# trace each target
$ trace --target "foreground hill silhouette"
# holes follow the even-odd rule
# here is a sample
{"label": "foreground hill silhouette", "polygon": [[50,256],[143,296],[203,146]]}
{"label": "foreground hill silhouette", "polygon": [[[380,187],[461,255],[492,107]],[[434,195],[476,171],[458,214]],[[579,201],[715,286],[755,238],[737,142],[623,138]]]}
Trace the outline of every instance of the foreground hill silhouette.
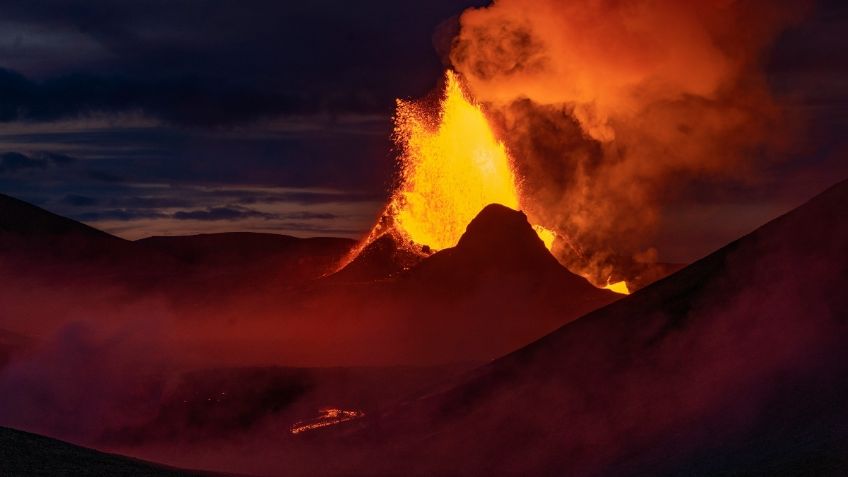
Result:
{"label": "foreground hill silhouette", "polygon": [[589,314],[547,336],[468,375],[362,423],[359,431],[327,432],[327,438],[344,444],[350,458],[338,473],[362,472],[413,475],[842,475],[848,472],[848,408],[844,405],[848,384],[844,377],[848,367],[848,295],[844,291],[848,268],[848,182],[842,182],[790,213],[775,220],[688,267],[624,299]]}
{"label": "foreground hill silhouette", "polygon": [[207,474],[167,468],[154,464],[84,448],[60,441],[37,435],[8,428],[0,427],[0,475],[9,476],[48,477],[63,476],[86,477],[199,477]]}

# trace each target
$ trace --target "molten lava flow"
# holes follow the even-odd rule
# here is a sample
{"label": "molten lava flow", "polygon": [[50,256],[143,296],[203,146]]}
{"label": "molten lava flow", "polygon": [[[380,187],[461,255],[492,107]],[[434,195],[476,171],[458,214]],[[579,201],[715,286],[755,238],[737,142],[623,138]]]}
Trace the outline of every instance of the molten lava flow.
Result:
{"label": "molten lava flow", "polygon": [[626,281],[621,281],[613,283],[609,283],[609,280],[607,284],[602,288],[621,294],[629,295],[630,293],[629,289],[627,285]]}
{"label": "molten lava flow", "polygon": [[437,250],[454,246],[471,220],[487,205],[495,203],[515,209],[520,207],[515,177],[504,145],[496,139],[480,107],[473,103],[464,92],[455,73],[448,71],[444,96],[440,103],[440,112],[435,125],[431,119],[432,115],[421,106],[412,102],[398,101],[396,117],[395,139],[403,149],[401,183],[389,206],[389,212],[393,217],[395,227],[414,243],[425,245]]}
{"label": "molten lava flow", "polygon": [[548,250],[552,249],[554,241],[556,238],[555,232],[540,225],[534,225],[533,228]]}
{"label": "molten lava flow", "polygon": [[355,410],[345,410],[334,408],[324,408],[319,410],[319,416],[305,421],[300,421],[291,426],[290,432],[295,435],[303,432],[335,425],[344,422],[359,418],[365,416],[364,412]]}

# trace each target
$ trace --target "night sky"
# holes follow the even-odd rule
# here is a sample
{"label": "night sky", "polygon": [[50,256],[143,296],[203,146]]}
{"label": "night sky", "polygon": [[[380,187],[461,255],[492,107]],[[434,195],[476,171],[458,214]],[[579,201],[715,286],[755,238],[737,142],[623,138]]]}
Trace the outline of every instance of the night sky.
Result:
{"label": "night sky", "polygon": [[[396,98],[420,98],[437,85],[444,69],[444,53],[457,26],[456,16],[468,7],[487,3],[456,0],[339,2],[217,1],[83,1],[0,2],[0,191],[129,239],[154,235],[243,230],[283,233],[301,236],[327,235],[357,237],[367,230],[387,197],[395,165],[390,120]],[[845,23],[848,7],[837,1],[819,3],[802,22],[783,34],[764,59],[773,92],[787,104],[803,138],[785,157],[773,158],[747,182],[693,187],[666,209],[659,247],[667,260],[689,261],[788,210],[848,174],[845,135],[848,101]]]}

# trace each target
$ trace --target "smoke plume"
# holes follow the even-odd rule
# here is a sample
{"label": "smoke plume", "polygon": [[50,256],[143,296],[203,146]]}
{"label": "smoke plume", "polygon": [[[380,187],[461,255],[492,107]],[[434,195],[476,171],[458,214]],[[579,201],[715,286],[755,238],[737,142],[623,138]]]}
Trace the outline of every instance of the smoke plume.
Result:
{"label": "smoke plume", "polygon": [[465,11],[450,56],[453,67],[462,75],[475,98],[483,102],[496,129],[509,148],[522,181],[523,206],[532,222],[556,230],[560,236],[554,250],[562,262],[600,284],[621,273],[630,281],[658,256],[650,244],[660,219],[660,208],[693,177],[723,180],[750,178],[761,160],[786,147],[788,127],[778,102],[770,93],[762,66],[763,58],[775,37],[806,9],[802,6],[781,2],[717,0],[692,2],[635,0],[617,1],[497,0],[492,6]]}

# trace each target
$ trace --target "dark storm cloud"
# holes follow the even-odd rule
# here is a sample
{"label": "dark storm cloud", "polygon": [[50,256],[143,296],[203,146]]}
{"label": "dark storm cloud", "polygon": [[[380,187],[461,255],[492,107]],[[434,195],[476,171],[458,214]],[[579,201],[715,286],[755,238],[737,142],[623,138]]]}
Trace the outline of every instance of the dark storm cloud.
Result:
{"label": "dark storm cloud", "polygon": [[[196,198],[190,198],[185,196],[183,191],[181,197],[181,192],[177,191],[171,196],[160,196],[140,197],[136,196],[116,197],[94,197],[70,193],[60,200],[62,204],[79,207],[101,206],[107,208],[115,208],[124,210],[151,209],[159,209],[183,207],[194,207],[198,205],[200,201]],[[122,193],[126,193],[139,192],[132,189],[118,189]],[[101,193],[108,194],[114,190],[108,189]]]}
{"label": "dark storm cloud", "polygon": [[73,163],[76,159],[66,155],[46,152],[42,152],[31,154],[27,154],[12,151],[0,154],[0,174],[13,174],[22,170],[31,169],[45,169],[51,164],[63,166]]}
{"label": "dark storm cloud", "polygon": [[97,170],[90,170],[86,172],[86,176],[91,179],[100,182],[113,183],[117,183],[124,182],[126,179],[114,174]]}
{"label": "dark storm cloud", "polygon": [[164,219],[169,218],[169,215],[161,212],[148,210],[118,209],[111,209],[94,212],[88,212],[80,214],[75,214],[77,219],[84,222],[93,221],[104,221],[108,220],[121,221],[129,221],[147,219]]}
{"label": "dark storm cloud", "polygon": [[97,112],[137,111],[179,124],[206,125],[232,124],[270,116],[316,112],[390,112],[396,97],[419,96],[433,86],[443,66],[430,40],[435,27],[473,2],[449,0],[410,3],[382,0],[359,2],[316,1],[312,2],[257,1],[248,5],[234,0],[217,2],[148,0],[133,2],[96,0],[68,2],[55,0],[35,3],[0,2],[5,22],[56,32],[68,32],[69,42],[76,36],[102,46],[102,57],[94,59],[89,47],[74,68],[67,68],[69,51],[67,44],[55,49],[55,57],[44,51],[42,65],[33,69],[31,59],[25,64],[16,64],[14,54],[0,56],[0,87],[0,120],[48,120]]}
{"label": "dark storm cloud", "polygon": [[[73,193],[65,195],[58,203],[75,207],[88,207],[97,206],[121,210],[168,209],[181,208],[185,209],[202,207],[211,202],[226,202],[232,205],[180,212],[177,219],[192,219],[209,220],[248,217],[266,217],[271,214],[259,214],[244,205],[269,204],[280,204],[315,205],[337,203],[349,203],[365,201],[379,202],[384,200],[383,195],[351,192],[274,192],[257,193],[253,191],[243,190],[180,188],[168,188],[163,191],[147,190],[143,187],[103,190],[101,194],[108,195],[114,193],[130,194],[139,192],[158,195],[114,197],[103,196],[95,197]],[[331,213],[298,212],[283,215],[274,214],[274,218],[300,219],[331,219],[337,217]]]}
{"label": "dark storm cloud", "polygon": [[258,194],[252,191],[226,191],[222,193],[228,197],[235,198],[237,203],[246,205],[260,203],[294,203],[302,205],[321,204],[343,202],[347,203],[356,202],[382,202],[386,200],[386,193],[374,193],[350,191],[340,192],[317,192],[313,191],[293,192],[282,192],[270,194]]}
{"label": "dark storm cloud", "polygon": [[43,158],[57,165],[63,165],[61,166],[72,164],[76,162],[77,158],[63,154],[51,152],[42,152],[38,154]]}
{"label": "dark storm cloud", "polygon": [[[171,219],[187,221],[236,221],[248,219],[308,221],[313,220],[325,220],[337,218],[337,215],[329,213],[298,212],[286,213],[270,213],[237,206],[223,206],[196,210],[182,210],[172,213],[168,213],[152,209],[139,209],[125,208],[107,209],[76,214],[76,218],[82,221],[131,221],[149,219]],[[86,207],[98,204],[96,199],[80,196],[69,196],[65,198],[65,204],[77,207]],[[284,222],[275,227],[286,228],[292,222]],[[304,224],[302,228],[306,229],[308,225]],[[314,228],[313,224],[308,228]]]}
{"label": "dark storm cloud", "polygon": [[311,222],[277,222],[267,229],[284,233],[301,232],[306,232],[313,235],[357,236],[364,232],[358,229],[327,226],[319,225]]}
{"label": "dark storm cloud", "polygon": [[437,84],[444,66],[433,44],[450,38],[433,39],[433,29],[480,0],[437,0],[425,2],[398,2],[393,0],[290,2],[272,1],[141,0],[132,2],[93,0],[18,2],[0,0],[0,123],[0,152],[50,149],[79,159],[60,169],[61,158],[48,159],[46,168],[0,175],[0,191],[34,201],[59,214],[109,227],[111,231],[135,236],[255,227],[283,232],[358,234],[368,227],[386,195],[393,168],[390,115],[396,98],[420,97]]}
{"label": "dark storm cloud", "polygon": [[292,114],[317,110],[311,99],[235,86],[222,85],[196,77],[184,77],[160,80],[99,76],[95,74],[78,74],[52,78],[39,82],[26,78],[14,71],[0,69],[0,121],[48,121],[94,113],[136,111],[174,123],[207,126],[245,122],[281,114]]}
{"label": "dark storm cloud", "polygon": [[23,154],[15,152],[9,152],[0,154],[0,174],[15,173],[24,169],[32,169],[37,168],[42,169],[46,168],[47,164],[46,160],[31,158]]}
{"label": "dark storm cloud", "polygon": [[[249,209],[228,207],[214,207],[201,210],[178,211],[172,214],[152,210],[138,209],[109,209],[93,212],[86,212],[76,215],[77,219],[86,222],[109,221],[130,221],[150,219],[166,219],[202,221],[235,221],[254,218],[266,220],[307,220],[332,219],[338,216],[327,213],[313,213],[305,212],[286,214],[267,213]],[[289,228],[290,222],[284,222],[274,227],[279,228]],[[314,229],[314,225],[308,227],[303,223],[303,229]],[[82,204],[70,204],[69,205],[79,206]]]}
{"label": "dark storm cloud", "polygon": [[87,207],[97,205],[101,202],[97,198],[90,197],[74,194],[69,194],[62,199],[62,203],[65,204],[76,207]]}
{"label": "dark storm cloud", "polygon": [[0,134],[0,146],[5,142],[30,149],[41,148],[65,152],[85,158],[80,165],[86,169],[88,178],[103,182],[131,181],[183,183],[234,183],[294,187],[327,187],[339,189],[363,189],[372,191],[383,189],[391,168],[391,123],[384,117],[334,118],[322,116],[304,118],[289,124],[221,131],[211,131],[173,127],[151,126],[145,127],[99,126],[95,128],[20,130]]}
{"label": "dark storm cloud", "polygon": [[114,198],[109,200],[109,205],[138,209],[153,209],[162,208],[185,207],[191,207],[196,205],[196,201],[187,197],[165,196],[163,197],[132,197]]}
{"label": "dark storm cloud", "polygon": [[303,212],[279,213],[272,213],[259,211],[245,207],[235,206],[226,206],[222,207],[215,207],[202,210],[182,211],[175,212],[171,217],[178,220],[222,221],[229,221],[256,218],[268,220],[310,220],[333,219],[337,217],[335,214],[327,213]]}
{"label": "dark storm cloud", "polygon": [[179,211],[173,214],[173,218],[180,220],[198,220],[205,221],[236,220],[250,218],[272,219],[275,215],[241,207],[215,207],[203,210],[187,211]]}
{"label": "dark storm cloud", "polygon": [[327,213],[305,212],[294,212],[292,213],[281,214],[281,218],[289,219],[294,220],[318,220],[333,219],[337,217],[337,214]]}

